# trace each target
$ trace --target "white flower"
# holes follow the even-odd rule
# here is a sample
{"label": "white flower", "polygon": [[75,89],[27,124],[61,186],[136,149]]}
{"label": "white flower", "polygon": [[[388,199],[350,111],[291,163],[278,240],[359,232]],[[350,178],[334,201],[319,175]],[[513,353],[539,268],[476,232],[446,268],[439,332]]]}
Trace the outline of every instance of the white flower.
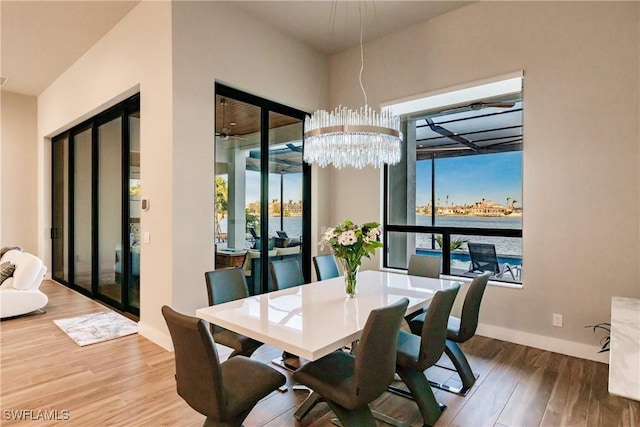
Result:
{"label": "white flower", "polygon": [[334,237],[334,231],[335,229],[331,227],[329,227],[325,232],[323,236],[323,239],[327,241],[328,241]]}
{"label": "white flower", "polygon": [[334,230],[336,229],[329,227],[322,236],[319,243],[321,250],[324,249],[325,246],[330,244],[331,241],[335,236]]}
{"label": "white flower", "polygon": [[372,240],[376,240],[380,232],[377,228],[375,228],[368,231],[367,237]]}
{"label": "white flower", "polygon": [[355,232],[352,230],[348,230],[343,232],[338,236],[338,243],[341,245],[346,246],[350,246],[356,243],[357,243],[357,238]]}

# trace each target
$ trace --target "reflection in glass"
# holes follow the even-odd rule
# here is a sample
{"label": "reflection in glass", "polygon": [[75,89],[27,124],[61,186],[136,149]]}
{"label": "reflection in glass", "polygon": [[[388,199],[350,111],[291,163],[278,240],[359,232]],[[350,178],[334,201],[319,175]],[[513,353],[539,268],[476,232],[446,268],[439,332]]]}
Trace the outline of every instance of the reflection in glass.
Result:
{"label": "reflection in glass", "polygon": [[92,161],[91,130],[89,129],[73,136],[74,152],[74,222],[73,226],[74,232],[74,283],[91,292],[92,256],[91,248],[92,242],[92,218],[91,214],[92,192]]}
{"label": "reflection in glass", "polygon": [[98,292],[120,303],[122,302],[121,278],[123,265],[122,260],[123,255],[121,238],[122,234],[122,199],[121,195],[122,183],[122,146],[121,117],[99,126],[98,131],[98,223],[98,257],[99,261],[98,282]]}
{"label": "reflection in glass", "polygon": [[68,137],[58,139],[54,139],[52,143],[52,160],[53,164],[52,171],[53,175],[52,180],[52,208],[53,212],[52,237],[52,275],[54,279],[69,283],[68,265],[68,235],[67,231],[68,217],[68,203],[69,199],[68,190],[69,163],[68,150]]}
{"label": "reflection in glass", "polygon": [[130,155],[129,160],[130,164],[129,175],[129,240],[131,259],[130,265],[129,286],[129,305],[139,309],[140,299],[140,203],[141,196],[140,177],[140,113],[136,112],[128,117],[129,123],[129,131]]}

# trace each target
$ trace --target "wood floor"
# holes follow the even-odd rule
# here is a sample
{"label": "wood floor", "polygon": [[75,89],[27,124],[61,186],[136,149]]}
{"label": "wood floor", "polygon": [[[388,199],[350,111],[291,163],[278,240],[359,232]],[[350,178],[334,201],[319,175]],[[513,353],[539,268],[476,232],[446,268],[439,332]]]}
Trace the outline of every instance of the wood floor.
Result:
{"label": "wood floor", "polygon": [[[0,426],[17,426],[200,426],[205,420],[177,396],[175,389],[173,355],[137,334],[80,348],[53,324],[52,320],[101,311],[102,306],[54,282],[45,281],[41,288],[50,298],[46,314],[3,320],[0,325]],[[436,426],[640,426],[640,402],[609,395],[607,391],[608,365],[482,337],[476,336],[463,346],[473,368],[480,377],[466,398],[437,390],[436,397],[448,406]],[[274,392],[259,403],[246,420],[245,426],[329,426],[332,414],[322,402],[300,422],[294,422],[293,413],[308,393],[291,390],[285,393]],[[385,392],[372,406],[379,411],[397,418],[413,426],[420,426],[422,422],[414,402]],[[431,380],[455,382],[456,374],[440,368],[432,368],[426,372]],[[263,345],[252,357],[268,362],[281,351]],[[13,419],[19,415],[33,419],[20,421]]]}

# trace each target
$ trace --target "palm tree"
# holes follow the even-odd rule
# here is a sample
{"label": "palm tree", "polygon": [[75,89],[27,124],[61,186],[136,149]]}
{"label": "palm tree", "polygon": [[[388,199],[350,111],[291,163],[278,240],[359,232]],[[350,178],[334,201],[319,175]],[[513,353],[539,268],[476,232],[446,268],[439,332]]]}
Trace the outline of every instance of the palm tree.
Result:
{"label": "palm tree", "polygon": [[[464,244],[469,242],[469,240],[461,237],[453,239],[450,242],[450,251],[452,252],[456,250],[461,248]],[[442,235],[438,235],[434,238],[440,248],[442,248],[443,242],[443,240]]]}

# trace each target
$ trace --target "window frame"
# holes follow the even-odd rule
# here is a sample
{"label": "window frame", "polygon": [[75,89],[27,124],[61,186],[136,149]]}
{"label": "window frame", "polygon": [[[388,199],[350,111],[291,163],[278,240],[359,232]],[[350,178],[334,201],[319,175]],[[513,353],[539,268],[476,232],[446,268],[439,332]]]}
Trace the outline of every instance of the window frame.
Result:
{"label": "window frame", "polygon": [[[431,225],[404,224],[390,223],[390,178],[391,168],[385,164],[383,172],[383,240],[384,244],[382,262],[383,268],[392,269],[404,269],[389,263],[389,245],[391,233],[442,234],[442,275],[456,277],[468,277],[451,274],[451,255],[450,244],[452,235],[518,238],[522,239],[524,223],[520,229],[509,228],[466,227],[434,225],[435,209],[432,208]],[[396,103],[387,103],[385,108],[393,108],[394,112],[399,105],[404,120],[405,132],[405,138],[409,135],[415,136],[415,131],[407,129],[409,122],[413,122],[418,115],[427,115],[429,111],[436,112],[446,109],[450,102],[445,102],[437,106],[428,104],[435,98],[441,99],[450,91],[442,90],[434,95],[426,94],[415,97],[410,101],[402,100]],[[523,76],[521,72],[469,84],[464,86],[472,90],[481,85],[499,83],[503,79],[511,79],[518,76],[523,82]],[[431,157],[431,171],[432,175],[431,190],[431,206],[435,207],[436,193],[435,185],[436,165],[436,155]],[[492,277],[492,281],[497,281],[506,285],[523,286],[522,278],[514,282]],[[406,160],[417,164],[416,155],[408,156],[405,150]],[[465,88],[457,87],[451,89],[450,93],[459,94]],[[417,111],[417,105],[428,106],[428,110]],[[524,93],[521,86],[520,94]],[[523,148],[519,151],[523,154]]]}

